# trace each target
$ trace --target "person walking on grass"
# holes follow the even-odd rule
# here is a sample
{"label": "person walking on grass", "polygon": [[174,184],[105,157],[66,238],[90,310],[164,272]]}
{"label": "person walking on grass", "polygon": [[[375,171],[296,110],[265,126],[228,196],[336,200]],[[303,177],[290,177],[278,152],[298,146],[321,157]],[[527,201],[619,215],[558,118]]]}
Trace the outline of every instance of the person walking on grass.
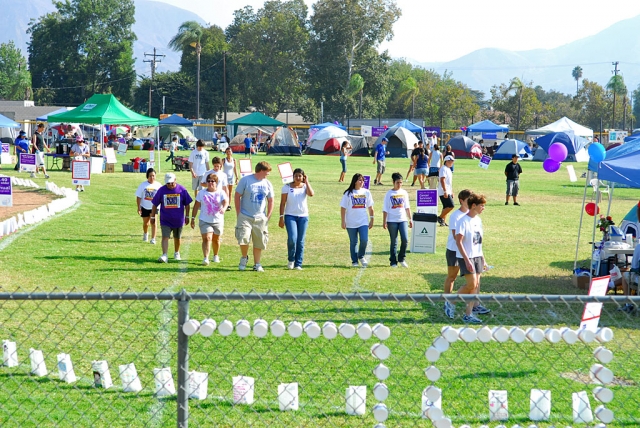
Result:
{"label": "person walking on grass", "polygon": [[[238,180],[238,176],[236,164],[235,160],[233,157],[233,151],[229,146],[225,150],[225,157],[223,160],[223,164],[222,168],[224,173],[226,174],[227,182],[227,193],[231,199],[232,194],[233,184],[237,184]],[[231,205],[229,204],[227,211],[231,210]]]}
{"label": "person walking on grass", "polygon": [[[73,158],[73,161],[88,161],[90,158],[90,154],[89,145],[85,144],[83,136],[81,135],[77,135],[75,140],[76,142],[72,147],[70,151],[70,157]],[[84,185],[76,185],[76,192],[84,192]]]}
{"label": "person walking on grass", "polygon": [[175,152],[177,150],[178,146],[178,137],[174,135],[169,143],[169,155],[166,159],[165,162],[169,161],[173,161]]}
{"label": "person walking on grass", "polygon": [[25,131],[20,131],[19,134],[14,143],[15,147],[15,152],[17,160],[14,170],[19,171],[21,163],[20,162],[20,154],[29,154],[29,141],[26,137]]}
{"label": "person walking on grass", "polygon": [[[422,147],[422,141],[417,142],[419,143],[415,143],[409,158],[410,162],[409,168],[405,176],[408,180],[408,178],[411,174],[412,170],[413,172],[415,168],[415,161],[414,157],[418,154],[418,151],[419,147]],[[416,179],[415,174],[414,176],[414,184]]]}
{"label": "person walking on grass", "polygon": [[33,176],[37,175],[40,168],[42,169],[45,178],[48,179],[49,175],[47,174],[44,153],[44,151],[50,152],[49,147],[45,143],[43,134],[44,132],[45,126],[43,123],[39,123],[31,141],[33,146],[35,150],[36,158],[36,170]]}
{"label": "person walking on grass", "polygon": [[202,264],[206,266],[210,265],[209,256],[212,246],[214,255],[213,260],[214,263],[219,263],[220,238],[223,233],[224,227],[224,215],[229,204],[226,186],[218,186],[219,178],[214,172],[205,174],[205,180],[206,188],[201,190],[197,194],[191,219],[191,228],[195,229],[195,218],[200,210],[199,223],[199,227],[202,238],[202,249],[204,258]]}
{"label": "person walking on grass", "polygon": [[266,249],[268,241],[268,225],[274,206],[274,193],[273,186],[267,179],[272,169],[268,162],[262,161],[256,165],[254,174],[248,175],[239,180],[234,197],[234,202],[237,218],[235,233],[241,252],[241,256],[238,268],[241,272],[245,270],[249,259],[248,254],[249,244],[253,243],[253,254],[254,260],[253,271],[264,272],[261,262],[261,252]]}
{"label": "person walking on grass", "polygon": [[340,161],[342,168],[341,174],[340,175],[339,182],[343,182],[345,175],[347,171],[347,158],[351,152],[352,148],[349,141],[344,141],[341,146],[340,151]]}
{"label": "person walking on grass", "polygon": [[177,262],[181,260],[180,251],[182,228],[189,223],[190,205],[193,201],[186,188],[178,184],[174,173],[166,173],[164,181],[166,184],[158,189],[152,201],[152,211],[150,217],[152,224],[155,223],[156,216],[159,210],[162,239],[161,243],[162,253],[157,262],[164,263],[168,263],[168,244],[172,234],[174,241],[174,258]]}
{"label": "person walking on grass", "polygon": [[512,162],[507,164],[505,168],[506,184],[506,198],[505,205],[508,205],[510,196],[514,197],[513,198],[513,205],[517,206],[521,205],[517,202],[517,198],[519,191],[519,176],[522,172],[521,166],[518,162],[519,156],[516,154],[512,154]]}
{"label": "person walking on grass", "polygon": [[[429,151],[427,147],[426,149],[423,142],[419,141],[414,149],[411,154],[411,165],[410,170],[414,171],[411,186],[414,186],[418,178],[416,174],[415,173],[415,161],[419,154],[419,150],[420,148],[424,148],[425,152],[428,156]],[[408,179],[409,175],[408,171],[406,178]]]}
{"label": "person walking on grass", "polygon": [[209,152],[204,149],[205,143],[199,139],[196,144],[196,149],[192,151],[189,156],[189,167],[192,177],[192,189],[194,192],[194,198],[196,197],[202,180],[202,176],[210,169],[209,164]]}
{"label": "person walking on grass", "polygon": [[[483,195],[472,194],[468,199],[468,211],[466,215],[460,219],[456,225],[456,236],[455,236],[457,251],[456,255],[461,274],[465,277],[465,284],[458,290],[458,294],[479,294],[480,278],[483,271],[487,269],[487,264],[483,254],[482,244],[483,240],[483,231],[482,222],[480,216],[485,209],[486,199]],[[482,321],[475,314],[490,313],[489,309],[479,306],[483,310],[478,310],[474,313],[475,302],[468,302],[466,306],[465,314],[462,319],[466,323],[480,324]]]}
{"label": "person walking on grass", "polygon": [[429,166],[428,181],[430,189],[437,189],[438,178],[441,165],[442,155],[439,150],[439,148],[436,143],[433,147],[429,155],[428,166]]}
{"label": "person walking on grass", "polygon": [[309,214],[308,209],[307,198],[314,196],[314,192],[309,182],[308,178],[302,169],[296,168],[293,172],[293,182],[282,187],[281,193],[279,225],[280,228],[286,227],[287,234],[288,264],[289,270],[293,269],[302,270],[306,232],[308,227],[308,218]]}
{"label": "person walking on grass", "polygon": [[443,207],[441,213],[438,217],[437,220],[440,226],[449,226],[446,222],[446,217],[450,211],[452,211],[454,207],[452,181],[452,169],[455,159],[451,156],[445,156],[444,161],[444,165],[440,168],[437,192]]}
{"label": "person walking on grass", "polygon": [[428,172],[428,158],[425,152],[424,148],[420,148],[416,157],[415,158],[415,166],[414,175],[418,180],[420,185],[420,189],[425,189],[425,182]]}
{"label": "person walking on grass", "polygon": [[361,174],[357,173],[353,175],[350,185],[344,192],[340,203],[341,211],[341,223],[342,229],[346,229],[348,233],[350,244],[350,252],[352,267],[359,267],[358,261],[365,268],[369,265],[365,257],[366,248],[368,243],[368,235],[369,231],[373,226],[374,220],[373,199],[370,191],[364,188],[364,178]]}
{"label": "person walking on grass", "polygon": [[386,149],[388,141],[389,140],[385,137],[381,139],[381,143],[376,146],[376,150],[375,159],[373,163],[377,165],[376,173],[376,177],[374,180],[374,185],[382,185],[381,180],[382,176],[386,170],[385,163],[386,155],[390,154]]}
{"label": "person walking on grass", "polygon": [[[412,223],[409,196],[407,192],[402,188],[403,182],[403,178],[400,173],[392,173],[393,188],[386,193],[383,204],[383,228],[389,230],[390,240],[390,266],[397,269],[398,263],[404,268],[408,268],[405,258],[408,241],[408,229],[413,227]],[[400,233],[400,246],[398,252],[397,238]]]}
{"label": "person walking on grass", "polygon": [[251,154],[253,141],[250,134],[246,134],[246,138],[243,140],[245,148],[244,153],[245,157],[247,157],[251,158]]}
{"label": "person walking on grass", "polygon": [[152,224],[150,218],[153,206],[152,205],[152,201],[159,188],[163,186],[156,180],[156,173],[153,168],[149,168],[146,173],[147,180],[140,184],[135,194],[138,213],[142,219],[143,223],[143,242],[148,242],[148,231],[150,223],[151,223],[151,244],[156,244],[157,223],[153,222]]}

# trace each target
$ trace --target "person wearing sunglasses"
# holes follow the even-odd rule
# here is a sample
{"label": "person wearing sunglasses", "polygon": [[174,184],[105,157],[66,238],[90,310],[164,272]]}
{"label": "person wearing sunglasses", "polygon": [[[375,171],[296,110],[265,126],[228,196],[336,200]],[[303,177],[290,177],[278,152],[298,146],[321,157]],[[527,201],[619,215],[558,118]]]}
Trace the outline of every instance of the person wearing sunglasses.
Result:
{"label": "person wearing sunglasses", "polygon": [[224,214],[229,204],[229,199],[226,192],[225,186],[218,186],[219,179],[216,173],[212,172],[206,175],[206,188],[198,192],[195,202],[193,212],[191,218],[191,228],[195,229],[195,218],[200,211],[199,222],[199,226],[202,238],[202,249],[204,258],[202,264],[204,266],[210,265],[209,256],[212,245],[213,247],[213,263],[219,263],[220,238],[224,229]]}

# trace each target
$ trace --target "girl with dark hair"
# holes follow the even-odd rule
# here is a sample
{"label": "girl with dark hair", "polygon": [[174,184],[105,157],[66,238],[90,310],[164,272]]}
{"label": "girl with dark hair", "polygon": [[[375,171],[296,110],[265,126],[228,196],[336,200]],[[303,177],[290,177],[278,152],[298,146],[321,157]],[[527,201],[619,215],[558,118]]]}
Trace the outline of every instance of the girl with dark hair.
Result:
{"label": "girl with dark hair", "polygon": [[370,191],[363,187],[364,183],[364,178],[361,174],[357,173],[353,175],[350,185],[344,193],[340,203],[341,209],[341,222],[342,228],[347,230],[350,242],[350,252],[352,267],[359,267],[358,261],[364,267],[368,267],[368,263],[365,258],[365,253],[368,242],[368,231],[373,227],[374,215],[373,207],[374,203]]}
{"label": "girl with dark hair", "polygon": [[307,197],[313,196],[314,192],[308,180],[308,178],[302,169],[296,168],[293,172],[293,182],[282,187],[281,196],[279,226],[281,228],[286,227],[287,234],[288,262],[288,268],[293,269],[302,270],[305,240],[308,223],[309,211],[308,213]]}
{"label": "girl with dark hair", "polygon": [[[386,193],[383,205],[383,228],[388,229],[390,237],[390,267],[397,268],[398,263],[403,267],[408,268],[405,258],[408,241],[408,228],[412,227],[411,213],[408,193],[402,188],[403,180],[402,175],[396,172],[392,174],[393,188]],[[399,233],[401,240],[399,251],[398,250],[397,239]],[[424,155],[424,149],[419,149],[421,150]]]}
{"label": "girl with dark hair", "polygon": [[339,180],[339,182],[343,182],[344,180],[345,175],[347,171],[347,166],[346,162],[351,150],[352,150],[352,146],[350,145],[349,141],[344,141],[341,146],[340,153],[340,162],[342,167],[342,171]]}
{"label": "girl with dark hair", "polygon": [[[148,168],[146,174],[147,180],[140,184],[135,194],[136,198],[138,216],[139,214],[142,218],[143,222],[143,241],[148,241],[148,230],[150,221],[150,217],[153,206],[151,202],[157,191],[161,187],[161,183],[155,180],[156,174],[154,168]],[[151,238],[150,243],[155,244],[156,242],[157,222],[151,222]]]}
{"label": "girl with dark hair", "polygon": [[417,155],[415,159],[415,169],[414,174],[418,179],[421,189],[425,189],[425,180],[427,176],[428,172],[427,168],[428,162],[428,157],[425,152],[424,148],[420,148]]}

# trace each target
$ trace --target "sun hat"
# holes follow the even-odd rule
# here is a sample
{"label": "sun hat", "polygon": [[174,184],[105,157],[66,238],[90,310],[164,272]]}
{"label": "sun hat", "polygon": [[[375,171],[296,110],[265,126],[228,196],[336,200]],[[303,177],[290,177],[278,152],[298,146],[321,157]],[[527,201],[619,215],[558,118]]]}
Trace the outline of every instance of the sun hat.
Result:
{"label": "sun hat", "polygon": [[174,183],[176,180],[176,175],[173,173],[166,173],[165,176],[165,184]]}
{"label": "sun hat", "polygon": [[446,155],[444,159],[445,163],[447,161],[455,161],[455,158],[453,156],[449,155],[447,157]]}
{"label": "sun hat", "polygon": [[382,141],[384,141],[388,142],[389,141],[385,136],[384,138],[383,136]]}
{"label": "sun hat", "polygon": [[83,136],[81,135],[77,135],[75,139],[76,142],[80,142],[84,141]]}
{"label": "sun hat", "polygon": [[19,132],[19,135],[26,135],[26,132],[22,130]]}

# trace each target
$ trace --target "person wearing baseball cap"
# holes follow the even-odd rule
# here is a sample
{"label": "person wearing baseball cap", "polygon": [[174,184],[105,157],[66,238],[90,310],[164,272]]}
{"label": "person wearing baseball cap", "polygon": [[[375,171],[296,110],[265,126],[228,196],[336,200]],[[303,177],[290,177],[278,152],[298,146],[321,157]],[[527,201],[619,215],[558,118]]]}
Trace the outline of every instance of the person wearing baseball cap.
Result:
{"label": "person wearing baseball cap", "polygon": [[161,243],[162,251],[162,255],[158,258],[158,262],[163,263],[168,263],[168,243],[172,233],[174,240],[174,258],[177,262],[181,260],[180,252],[181,236],[183,226],[189,223],[190,205],[193,201],[187,189],[177,183],[175,173],[166,173],[164,179],[165,185],[158,189],[152,200],[152,209],[150,217],[151,222],[155,223],[156,214],[159,208],[162,239]]}
{"label": "person wearing baseball cap", "polygon": [[441,213],[438,217],[437,220],[440,226],[449,226],[446,222],[446,216],[453,210],[454,206],[452,182],[452,172],[451,168],[455,160],[454,156],[448,155],[444,157],[444,165],[440,168],[438,182],[438,187],[437,189],[439,197],[443,207]]}
{"label": "person wearing baseball cap", "polygon": [[377,168],[376,172],[377,172],[374,182],[374,184],[378,185],[382,185],[381,178],[384,173],[386,169],[385,164],[386,155],[390,153],[386,149],[388,141],[387,137],[383,137],[380,144],[376,145],[376,152],[375,159],[373,163],[377,164]]}
{"label": "person wearing baseball cap", "polygon": [[14,143],[17,162],[13,170],[20,171],[20,155],[24,153],[27,154],[29,153],[29,141],[26,137],[25,131],[20,131],[19,134]]}

